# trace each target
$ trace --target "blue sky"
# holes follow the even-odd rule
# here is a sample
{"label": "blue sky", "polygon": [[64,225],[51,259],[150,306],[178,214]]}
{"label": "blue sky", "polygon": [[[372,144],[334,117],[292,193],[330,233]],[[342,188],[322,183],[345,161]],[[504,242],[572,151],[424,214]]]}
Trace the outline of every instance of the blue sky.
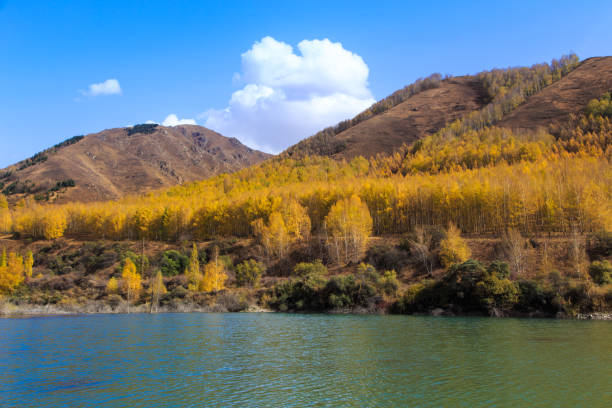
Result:
{"label": "blue sky", "polygon": [[[612,54],[612,1],[469,2],[347,1],[268,2],[260,1],[229,2],[175,1],[50,1],[0,0],[0,168],[70,137],[151,120],[161,123],[170,113],[208,125],[255,146],[277,151],[318,126],[328,125],[407,84],[433,72],[456,75],[474,73],[490,68],[532,64],[549,60],[573,50],[582,58]],[[89,86],[115,78],[121,93],[93,95]]]}

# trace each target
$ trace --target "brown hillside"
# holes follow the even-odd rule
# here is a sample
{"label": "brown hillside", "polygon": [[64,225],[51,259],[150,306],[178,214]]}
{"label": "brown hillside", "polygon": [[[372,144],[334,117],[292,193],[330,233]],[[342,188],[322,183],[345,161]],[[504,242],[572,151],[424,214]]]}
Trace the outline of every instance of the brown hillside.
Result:
{"label": "brown hillside", "polygon": [[349,159],[358,155],[373,156],[380,153],[389,154],[398,149],[403,144],[409,144],[427,135],[432,134],[449,123],[465,114],[484,106],[485,91],[479,81],[472,77],[459,77],[445,81],[437,88],[426,90],[417,94],[386,112],[375,116],[337,135],[337,139],[345,143],[346,149],[337,154],[336,157]]}
{"label": "brown hillside", "polygon": [[[129,128],[115,128],[88,135],[76,143],[45,154],[48,159],[20,170],[24,162],[5,168],[0,174],[12,171],[10,177],[1,180],[6,186],[17,181],[19,187],[27,186],[27,195],[48,195],[51,201],[64,202],[114,199],[127,194],[134,194],[205,178],[224,172],[230,172],[265,160],[269,155],[249,148],[233,138],[228,138],[201,126],[184,125],[173,127],[157,126],[152,133],[128,133]],[[75,187],[61,188],[59,192],[48,192],[57,182],[74,179]],[[15,194],[9,198],[16,199],[24,194]]]}
{"label": "brown hillside", "polygon": [[[404,144],[409,144],[427,135],[432,134],[454,120],[485,105],[485,92],[480,81],[475,78],[466,76],[443,80],[437,87],[421,91],[383,113],[377,114],[333,136],[330,142],[341,147],[332,156],[336,158],[350,159],[359,155],[369,157],[379,154],[389,154],[396,150]],[[300,150],[306,150],[310,146],[302,142],[285,151],[290,155],[300,155]]]}
{"label": "brown hillside", "polygon": [[535,129],[566,121],[571,113],[576,113],[583,109],[591,99],[599,98],[604,93],[612,90],[612,57],[593,57],[585,60],[574,70],[565,77],[530,97],[527,102],[505,116],[498,124],[499,126],[516,129]]}

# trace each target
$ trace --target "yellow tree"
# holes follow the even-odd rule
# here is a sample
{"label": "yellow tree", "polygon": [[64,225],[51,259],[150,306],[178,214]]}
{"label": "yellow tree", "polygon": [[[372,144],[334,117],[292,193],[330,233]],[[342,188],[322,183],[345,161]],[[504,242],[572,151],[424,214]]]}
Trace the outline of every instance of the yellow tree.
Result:
{"label": "yellow tree", "polygon": [[0,233],[7,233],[11,231],[12,225],[12,218],[10,210],[8,206],[8,202],[5,196],[0,192]]}
{"label": "yellow tree", "polygon": [[106,288],[106,293],[109,294],[115,294],[118,292],[119,288],[118,282],[116,278],[115,277],[111,277],[107,283]]}
{"label": "yellow tree", "polygon": [[142,287],[141,284],[141,275],[136,271],[136,267],[132,261],[128,258],[126,258],[122,274],[122,279],[123,289],[127,299],[128,303],[128,314],[130,310],[130,305],[133,300],[138,296]]}
{"label": "yellow tree", "polygon": [[38,220],[36,228],[35,238],[41,238],[49,240],[57,239],[62,237],[67,226],[67,222],[65,214],[63,212],[56,209],[45,209]]}
{"label": "yellow tree", "polygon": [[357,262],[360,258],[367,244],[367,241],[372,232],[372,218],[366,204],[356,195],[352,195],[350,198],[342,199],[332,206],[329,213],[325,218],[325,226],[328,236],[328,246],[331,255],[335,258],[337,262]]}
{"label": "yellow tree", "polygon": [[308,240],[310,236],[311,222],[309,217],[305,208],[294,199],[287,201],[280,211],[274,211],[270,214],[267,225],[262,219],[258,219],[253,222],[253,229],[256,236],[266,252],[268,256],[281,258],[285,257],[290,246],[296,242]]}
{"label": "yellow tree", "polygon": [[23,263],[23,258],[14,252],[10,252],[7,257],[4,249],[0,261],[0,293],[10,293],[23,282],[24,278],[23,271],[24,270]]}
{"label": "yellow tree", "polygon": [[291,241],[301,241],[306,240],[310,237],[311,221],[307,213],[306,209],[295,200],[289,200],[283,209],[282,212],[286,229],[287,232]]}
{"label": "yellow tree", "polygon": [[151,295],[152,299],[150,312],[152,313],[154,309],[157,313],[160,297],[168,292],[164,284],[162,275],[161,270],[157,270],[157,271],[151,282]]}
{"label": "yellow tree", "polygon": [[33,255],[31,250],[28,250],[24,261],[24,270],[25,276],[27,280],[31,279],[33,270],[34,260]]}
{"label": "yellow tree", "polygon": [[456,263],[460,263],[468,260],[471,255],[471,251],[466,242],[461,236],[461,231],[453,224],[449,224],[449,225],[445,232],[445,238],[440,243],[439,253],[438,255],[441,263],[444,267],[448,267]]}
{"label": "yellow tree", "polygon": [[285,256],[290,240],[286,225],[280,212],[275,211],[271,213],[267,224],[266,225],[262,219],[257,219],[253,224],[253,228],[256,236],[263,247],[268,256],[282,258]]}
{"label": "yellow tree", "polygon": [[213,253],[211,261],[205,266],[204,270],[204,274],[203,278],[201,282],[201,289],[206,292],[218,291],[225,288],[225,282],[227,277],[223,263],[220,262],[218,258],[218,249],[219,248],[215,247]]}
{"label": "yellow tree", "polygon": [[190,258],[190,262],[186,270],[185,274],[188,282],[188,286],[189,290],[196,291],[200,287],[200,283],[202,280],[202,275],[200,270],[200,266],[197,247],[194,242],[193,245]]}

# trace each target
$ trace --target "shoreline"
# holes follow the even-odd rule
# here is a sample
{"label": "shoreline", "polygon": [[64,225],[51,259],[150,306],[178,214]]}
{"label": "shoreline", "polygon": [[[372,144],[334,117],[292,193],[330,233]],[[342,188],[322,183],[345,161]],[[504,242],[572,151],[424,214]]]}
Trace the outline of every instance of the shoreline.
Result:
{"label": "shoreline", "polygon": [[[106,304],[98,303],[92,303],[84,305],[67,305],[63,306],[51,305],[18,305],[6,304],[0,305],[0,319],[54,316],[80,316],[104,314],[146,314],[169,313],[295,313],[291,311],[283,312],[254,305],[250,305],[242,310],[229,310],[223,305],[204,306],[183,304],[170,307],[166,306],[160,307],[154,312],[150,312],[150,305],[131,306],[129,312],[126,304],[113,308]],[[435,309],[425,313],[404,314],[408,316],[455,317],[521,318],[526,319],[553,319],[576,320],[612,320],[612,312],[601,312],[581,313],[571,316],[564,314],[559,314],[555,316],[542,313],[498,315],[492,315],[469,313],[454,313],[439,309]],[[403,315],[401,314],[391,313],[387,310],[360,308],[356,309],[340,309],[324,311],[308,311],[299,313],[342,315]]]}

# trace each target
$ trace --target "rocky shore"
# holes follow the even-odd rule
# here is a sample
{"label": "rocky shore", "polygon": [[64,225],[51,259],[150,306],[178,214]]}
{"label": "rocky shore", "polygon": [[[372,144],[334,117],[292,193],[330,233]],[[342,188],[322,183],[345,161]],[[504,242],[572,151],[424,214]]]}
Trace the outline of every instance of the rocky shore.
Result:
{"label": "rocky shore", "polygon": [[576,317],[576,319],[585,320],[612,320],[612,313],[593,312],[595,313],[591,313],[579,314]]}

